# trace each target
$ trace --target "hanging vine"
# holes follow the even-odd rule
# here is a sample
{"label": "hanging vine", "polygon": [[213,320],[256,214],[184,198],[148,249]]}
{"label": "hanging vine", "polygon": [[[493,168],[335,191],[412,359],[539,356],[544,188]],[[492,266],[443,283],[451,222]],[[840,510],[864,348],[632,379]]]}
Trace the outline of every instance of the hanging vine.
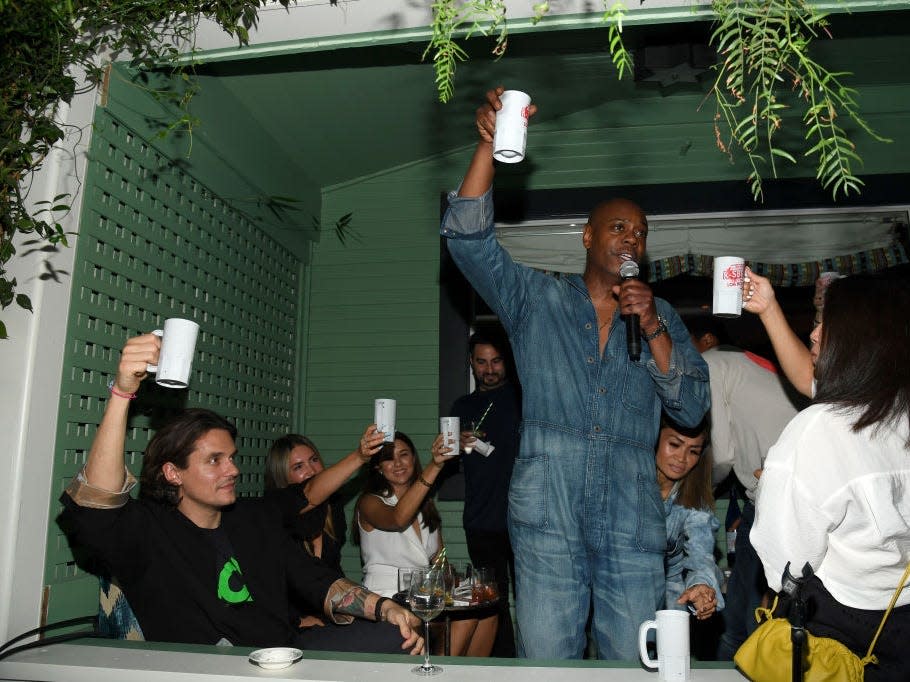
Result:
{"label": "hanging vine", "polygon": [[[845,84],[848,72],[832,72],[810,57],[810,44],[822,32],[828,34],[826,17],[812,8],[805,0],[713,0],[714,24],[710,41],[717,54],[716,79],[709,93],[715,99],[714,132],[717,148],[731,157],[742,152],[750,170],[747,180],[755,201],[762,201],[762,182],[765,176],[778,177],[778,163],[796,164],[798,155],[812,159],[818,182],[836,198],[860,191],[863,183],[855,173],[862,160],[842,123],[848,120],[880,142],[891,142],[876,133],[860,115],[856,91]],[[498,35],[494,53],[501,57],[507,47],[504,0],[437,0],[433,6],[432,39],[424,54],[433,53],[439,100],[447,103],[454,95],[455,64],[468,58],[466,52],[455,42],[476,35]],[[633,60],[623,41],[622,30],[627,8],[622,0],[603,0],[603,21],[607,26],[610,55],[619,79],[633,72]],[[803,149],[787,148],[776,139],[788,113],[795,111],[801,114]],[[531,24],[538,25],[550,11],[550,2],[532,3]]]}
{"label": "hanging vine", "polygon": [[[433,19],[431,39],[421,58],[426,59],[427,55],[432,53],[438,95],[440,102],[447,103],[454,95],[454,80],[458,62],[464,61],[469,57],[456,41],[456,37],[466,40],[477,33],[487,36],[495,36],[495,43],[492,52],[497,58],[505,54],[508,39],[505,0],[470,0],[463,2],[456,0],[435,0],[432,5]],[[541,8],[542,13],[546,10]]]}
{"label": "hanging vine", "polygon": [[[16,235],[33,235],[29,249],[68,244],[59,219],[69,211],[69,195],[59,195],[51,201],[28,203],[31,180],[56,144],[63,140],[67,131],[57,118],[61,104],[69,104],[77,93],[91,90],[101,84],[109,61],[128,58],[132,67],[149,69],[175,63],[180,53],[192,48],[197,22],[204,17],[214,21],[242,44],[248,43],[250,29],[257,25],[259,7],[268,0],[34,0],[22,1],[0,0],[0,311],[14,304],[29,311],[33,306],[27,295],[17,292],[18,282],[8,274],[7,265],[16,254]],[[188,73],[183,72],[183,91],[158,93],[161,97],[171,97],[181,114],[171,127],[190,127],[193,121],[186,112],[189,97],[195,92]],[[6,327],[0,319],[0,339],[8,337]],[[286,8],[290,0],[278,0]]]}
{"label": "hanging vine", "polygon": [[766,171],[777,178],[779,161],[797,164],[797,150],[786,148],[775,140],[784,123],[784,114],[801,106],[806,148],[801,155],[813,159],[817,179],[824,188],[830,189],[833,198],[859,192],[863,182],[855,175],[855,169],[862,161],[841,123],[843,119],[851,121],[879,142],[891,142],[876,133],[860,115],[855,90],[846,86],[842,79],[851,74],[844,72],[831,72],[810,56],[809,45],[822,31],[827,33],[827,19],[802,0],[714,0],[712,7],[717,19],[710,39],[718,54],[717,76],[711,91],[715,99],[715,133],[719,150],[732,155],[736,147],[743,152],[751,170],[748,181],[755,200],[762,199],[762,180]]}
{"label": "hanging vine", "polygon": [[[423,59],[432,54],[438,95],[440,102],[448,103],[454,95],[454,82],[457,63],[467,60],[468,56],[457,40],[465,41],[475,35],[493,36],[495,41],[491,52],[498,58],[505,54],[508,44],[508,31],[505,0],[435,0],[432,6],[433,18],[430,41],[423,54]],[[632,74],[633,62],[631,53],[626,50],[622,40],[622,21],[627,10],[622,0],[602,0],[604,9],[603,20],[608,26],[608,38],[611,57],[620,79],[626,74]],[[531,24],[536,25],[544,19],[551,9],[548,1],[532,4]]]}

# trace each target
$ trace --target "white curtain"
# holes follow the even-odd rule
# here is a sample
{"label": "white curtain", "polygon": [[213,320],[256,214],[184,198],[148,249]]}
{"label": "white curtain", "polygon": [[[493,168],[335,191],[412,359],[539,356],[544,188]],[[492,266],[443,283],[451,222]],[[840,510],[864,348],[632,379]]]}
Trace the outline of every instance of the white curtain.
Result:
{"label": "white curtain", "polygon": [[[869,209],[834,209],[787,212],[772,211],[731,214],[696,214],[650,217],[646,259],[652,261],[691,255],[710,257],[722,255],[739,255],[748,261],[772,264],[803,264],[892,246],[897,237],[897,226],[908,222],[908,208],[904,206]],[[580,239],[585,219],[555,221],[537,221],[516,225],[497,225],[497,238],[516,261],[538,269],[560,272],[582,273],[586,255]]]}

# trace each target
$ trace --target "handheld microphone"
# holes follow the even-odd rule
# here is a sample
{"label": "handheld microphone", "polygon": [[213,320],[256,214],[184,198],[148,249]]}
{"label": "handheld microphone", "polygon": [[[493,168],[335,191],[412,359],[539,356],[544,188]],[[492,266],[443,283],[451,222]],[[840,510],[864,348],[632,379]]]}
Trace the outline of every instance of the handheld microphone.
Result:
{"label": "handheld microphone", "polygon": [[[635,314],[623,315],[626,325],[626,335],[628,354],[631,361],[639,361],[641,356],[641,341],[640,320],[639,315]],[[638,278],[640,270],[638,264],[633,261],[624,261],[620,267],[619,272],[621,280],[635,279]]]}

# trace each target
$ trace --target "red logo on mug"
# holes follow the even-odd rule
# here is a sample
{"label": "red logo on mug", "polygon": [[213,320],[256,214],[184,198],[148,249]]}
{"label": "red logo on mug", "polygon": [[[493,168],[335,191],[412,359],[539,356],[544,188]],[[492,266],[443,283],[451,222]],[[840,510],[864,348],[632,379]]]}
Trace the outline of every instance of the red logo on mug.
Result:
{"label": "red logo on mug", "polygon": [[739,286],[743,285],[744,267],[741,263],[736,265],[732,265],[728,267],[723,271],[722,276],[725,283],[729,286]]}
{"label": "red logo on mug", "polygon": [[521,114],[526,124],[530,116],[530,106],[526,106],[522,108]]}

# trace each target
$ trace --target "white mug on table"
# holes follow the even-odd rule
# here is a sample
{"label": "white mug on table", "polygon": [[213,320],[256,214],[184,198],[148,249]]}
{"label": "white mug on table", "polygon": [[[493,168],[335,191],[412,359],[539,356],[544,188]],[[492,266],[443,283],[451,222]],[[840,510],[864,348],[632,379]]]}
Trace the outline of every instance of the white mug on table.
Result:
{"label": "white mug on table", "polygon": [[[658,670],[660,682],[687,682],[690,678],[689,615],[687,611],[673,610],[658,610],[654,619],[643,622],[639,630],[639,650],[641,659],[646,667]],[[656,639],[657,659],[652,659],[647,649],[647,637],[650,630],[656,630]]]}

